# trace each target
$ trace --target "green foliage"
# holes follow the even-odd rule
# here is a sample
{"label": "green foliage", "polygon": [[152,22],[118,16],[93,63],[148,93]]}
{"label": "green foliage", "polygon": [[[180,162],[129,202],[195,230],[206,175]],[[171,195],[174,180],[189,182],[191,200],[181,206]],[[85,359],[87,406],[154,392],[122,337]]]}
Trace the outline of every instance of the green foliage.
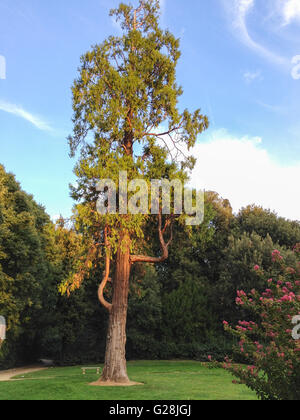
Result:
{"label": "green foliage", "polygon": [[241,231],[249,233],[255,232],[265,239],[268,235],[272,237],[273,242],[281,246],[285,246],[290,248],[300,241],[300,222],[287,220],[281,217],[278,217],[275,213],[257,206],[253,205],[245,208],[240,211],[237,218],[238,226]]}
{"label": "green foliage", "polygon": [[[103,347],[103,327],[88,318],[106,319],[106,314],[99,306],[96,296],[99,272],[89,279],[83,288],[68,298],[59,294],[59,285],[69,277],[76,269],[78,262],[86,252],[86,245],[81,235],[64,226],[64,222],[61,218],[56,226],[51,223],[43,208],[35,203],[31,196],[22,191],[14,176],[5,172],[4,167],[0,167],[0,312],[7,320],[7,339],[1,348],[0,365],[7,368],[22,363],[36,362],[40,357],[53,358],[61,363],[65,360],[81,360],[84,354],[91,358],[102,358],[101,351]],[[96,342],[99,346],[99,352],[95,350]]]}
{"label": "green foliage", "polygon": [[184,129],[185,139],[189,148],[195,144],[197,134],[207,127],[207,119],[200,114],[199,110],[192,115],[187,111],[180,115],[177,106],[178,97],[182,94],[182,89],[176,85],[176,78],[175,69],[180,56],[179,43],[169,31],[163,31],[158,27],[159,5],[158,0],[148,0],[143,3],[143,15],[135,25],[134,20],[134,12],[133,7],[121,4],[119,8],[111,11],[111,15],[120,20],[124,33],[122,37],[111,37],[101,44],[96,46],[82,57],[82,64],[79,77],[76,81],[73,88],[74,124],[74,136],[70,138],[71,152],[75,151],[79,144],[83,142],[90,129],[94,135],[94,148],[106,150],[113,153],[111,157],[117,157],[117,152],[112,152],[113,142],[121,149],[127,136],[131,133],[134,141],[142,142],[151,150],[153,138],[148,133],[168,120],[169,128],[174,128],[180,123]]}
{"label": "green foliage", "polygon": [[[95,206],[98,196],[96,189],[97,182],[101,179],[111,179],[118,187],[120,171],[127,171],[128,181],[141,178],[149,183],[151,179],[169,179],[180,178],[183,182],[187,180],[186,168],[192,168],[195,162],[194,158],[179,152],[194,146],[198,135],[208,127],[207,117],[201,114],[200,109],[191,114],[187,109],[180,113],[178,101],[183,92],[176,82],[176,67],[180,57],[179,42],[170,32],[159,29],[159,2],[155,0],[147,0],[140,3],[140,7],[136,10],[130,5],[122,4],[116,9],[111,11],[111,15],[119,21],[124,34],[118,37],[112,36],[83,55],[78,77],[75,81],[72,90],[73,94],[74,124],[73,135],[69,137],[71,155],[75,156],[77,150],[80,150],[80,156],[74,171],[77,177],[77,186],[71,188],[73,198],[79,203],[76,208],[76,226],[90,238],[106,225],[110,228],[109,243],[114,254],[118,248],[120,232],[126,230],[130,233],[133,247],[144,237],[145,225],[149,218],[141,214],[137,216],[109,215],[105,216],[97,214]],[[164,138],[172,139],[175,157]],[[179,153],[183,159],[179,160]]]}
{"label": "green foliage", "polygon": [[[181,224],[177,223],[169,260],[155,267],[137,264],[133,269],[129,302],[127,355],[129,359],[148,359],[190,358],[205,361],[209,353],[215,360],[222,360],[226,354],[232,356],[232,340],[224,337],[219,328],[219,321],[226,320],[233,322],[250,317],[243,306],[235,307],[234,300],[236,290],[250,291],[254,288],[259,292],[264,292],[265,283],[260,274],[262,270],[268,278],[274,277],[274,267],[271,255],[273,249],[277,247],[289,267],[296,265],[296,256],[289,247],[277,246],[270,235],[262,235],[260,228],[260,211],[256,222],[254,212],[251,216],[251,229],[244,233],[239,217],[233,217],[229,202],[210,192],[206,196],[204,224],[186,230]],[[31,196],[23,192],[13,176],[0,169],[0,311],[8,320],[8,338],[1,349],[1,367],[9,367],[20,363],[36,361],[39,357],[55,359],[60,364],[100,363],[104,357],[107,314],[99,304],[97,297],[97,289],[103,273],[103,257],[99,254],[97,264],[90,263],[82,286],[68,297],[59,293],[59,286],[71,278],[86,259],[90,249],[90,240],[60,219],[55,226],[49,220],[42,207],[37,205]],[[148,218],[144,237],[136,242],[137,249],[155,255],[160,251],[156,243],[157,229],[156,222]],[[272,217],[271,234],[282,231],[283,221]],[[285,226],[294,226],[294,222],[286,222]],[[254,265],[259,265],[260,271],[254,270]],[[235,361],[243,361],[239,354]]]}
{"label": "green foliage", "polygon": [[277,247],[290,263],[295,262],[295,257],[292,251],[279,246],[273,242],[272,238],[268,235],[264,238],[260,237],[256,232],[250,234],[246,233],[235,236],[230,236],[228,245],[223,252],[223,258],[219,265],[220,274],[215,288],[217,306],[219,310],[220,320],[224,319],[228,319],[235,323],[241,316],[241,310],[234,310],[232,304],[237,290],[244,290],[249,291],[254,288],[262,292],[265,286],[264,282],[254,269],[254,266],[258,265],[265,271],[266,275],[272,276],[273,267],[271,253]]}
{"label": "green foliage", "polygon": [[[89,354],[90,351],[89,346],[95,341],[95,337],[91,337],[91,323],[88,322],[89,318],[94,316],[106,318],[98,304],[96,297],[97,283],[94,277],[88,278],[83,287],[68,297],[59,293],[59,287],[76,269],[79,260],[85,255],[86,249],[86,245],[81,236],[77,234],[74,230],[66,228],[62,219],[61,219],[56,226],[50,225],[48,231],[49,236],[46,250],[48,260],[51,265],[52,272],[42,296],[43,300],[43,311],[38,320],[36,325],[40,324],[38,340],[39,345],[38,349],[40,354],[47,358],[54,358],[58,363],[63,363],[67,360],[74,362],[77,360],[80,361],[84,353]],[[97,327],[100,334],[101,328]],[[91,357],[95,357],[95,351]]]}
{"label": "green foliage", "polygon": [[214,324],[208,305],[208,301],[206,289],[206,285],[199,279],[188,279],[181,284],[178,289],[174,290],[170,293],[163,296],[163,323],[162,330],[167,341],[182,343],[193,342],[203,343],[209,339],[209,334]]}
{"label": "green foliage", "polygon": [[267,273],[271,271],[272,264],[271,255],[274,245],[270,235],[263,239],[254,231],[251,235],[244,233],[235,237],[230,235],[228,245],[223,252],[223,259],[220,263],[220,275],[216,284],[216,297],[220,312],[220,320],[225,319],[236,321],[240,314],[238,311],[233,311],[233,303],[237,290],[250,290],[255,287],[258,290],[263,290],[264,283],[253,268],[257,264],[265,269]]}
{"label": "green foliage", "polygon": [[[4,167],[0,165],[0,313],[7,319],[8,339],[1,348],[1,358],[9,359],[11,364],[15,363],[15,359],[21,356],[18,343],[25,337],[28,344],[34,339],[31,330],[31,323],[36,314],[41,308],[42,303],[41,295],[48,273],[48,266],[44,251],[47,226],[50,222],[42,207],[36,204],[31,196],[22,191],[14,176],[5,172]],[[23,348],[24,354],[26,354],[26,348]]]}
{"label": "green foliage", "polygon": [[128,333],[127,336],[127,354],[130,359],[134,359],[147,358],[156,359],[160,358],[160,334],[162,318],[161,286],[158,281],[157,275],[153,266],[144,265],[138,264],[134,269],[131,281],[131,292],[129,296],[129,302],[127,326]]}
{"label": "green foliage", "polygon": [[[177,222],[174,236],[174,240],[170,249],[170,258],[161,265],[157,266],[157,268],[164,290],[169,292],[180,287],[183,281],[187,280],[199,279],[203,277],[207,260],[207,252],[210,246],[215,242],[217,229],[214,223],[216,213],[211,203],[206,200],[207,196],[205,196],[204,222],[201,225],[188,228]],[[153,227],[149,232],[155,233]]]}

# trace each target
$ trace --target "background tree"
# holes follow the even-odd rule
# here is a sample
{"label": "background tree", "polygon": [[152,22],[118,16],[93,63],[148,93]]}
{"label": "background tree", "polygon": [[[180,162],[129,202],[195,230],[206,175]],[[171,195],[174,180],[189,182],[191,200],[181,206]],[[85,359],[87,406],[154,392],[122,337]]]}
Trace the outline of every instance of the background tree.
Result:
{"label": "background tree", "polygon": [[[50,272],[46,287],[44,287],[41,295],[43,311],[35,321],[35,327],[38,331],[36,347],[39,354],[44,358],[49,358],[53,359],[58,363],[64,364],[69,362],[74,363],[84,361],[81,357],[81,353],[85,352],[87,358],[92,356],[88,349],[88,344],[92,345],[93,339],[83,347],[82,343],[83,339],[90,327],[88,320],[96,313],[98,317],[100,312],[96,310],[96,299],[92,299],[92,295],[96,287],[93,276],[87,280],[82,288],[68,298],[68,297],[59,293],[59,287],[74,271],[80,265],[80,261],[85,258],[87,247],[81,235],[75,232],[71,224],[68,228],[68,223],[64,220],[61,217],[56,224],[50,224],[47,229],[47,241],[45,250]],[[77,345],[77,351],[71,359],[69,354]]]}
{"label": "background tree", "polygon": [[241,209],[237,217],[238,226],[240,231],[250,233],[255,232],[265,239],[268,234],[272,238],[273,242],[286,247],[291,248],[299,241],[300,235],[300,221],[291,221],[284,218],[280,217],[275,213],[255,205],[250,205],[245,208]]}
{"label": "background tree", "polygon": [[272,264],[271,253],[275,246],[269,234],[264,240],[257,233],[253,232],[252,234],[243,233],[235,236],[231,235],[228,240],[228,245],[221,253],[223,258],[220,263],[219,270],[219,275],[215,285],[215,293],[216,301],[214,310],[219,310],[219,323],[225,319],[235,322],[241,317],[241,310],[234,307],[234,302],[237,290],[244,290],[249,291],[255,288],[262,291],[265,285],[260,276],[258,276],[258,271],[254,267],[261,269],[263,267],[266,272],[271,272]]}
{"label": "background tree", "polygon": [[135,360],[144,358],[161,359],[161,339],[162,313],[162,289],[155,269],[153,265],[145,264],[136,264],[133,269],[131,277],[131,284],[129,297],[129,301],[127,329],[128,330],[127,353],[130,358]]}
{"label": "background tree", "polygon": [[48,272],[48,265],[45,253],[46,230],[50,220],[41,206],[37,205],[31,196],[23,191],[13,175],[6,172],[4,167],[0,164],[0,314],[6,318],[7,324],[7,340],[2,347],[0,365],[2,360],[6,359],[6,367],[12,366],[19,360],[26,360],[35,341],[36,329],[31,327],[31,322],[41,310],[41,294],[47,280]]}
{"label": "background tree", "polygon": [[[169,258],[159,265],[137,263],[132,266],[131,273],[127,330],[127,358],[132,359],[168,359],[180,358],[207,361],[207,354],[220,361],[228,354],[238,362],[245,361],[231,351],[234,339],[224,334],[221,324],[224,318],[232,323],[248,318],[249,314],[243,305],[236,307],[234,301],[236,290],[244,289],[248,294],[254,287],[259,292],[265,289],[262,272],[269,278],[274,277],[271,251],[276,247],[290,267],[296,266],[295,253],[291,247],[277,245],[272,238],[256,232],[261,226],[261,213],[269,215],[265,210],[251,213],[251,224],[245,233],[238,216],[232,215],[230,204],[215,193],[207,192],[205,202],[205,218],[203,223],[188,230],[181,223],[174,222],[175,240],[170,249]],[[51,222],[41,206],[37,205],[30,195],[24,192],[12,174],[8,174],[1,165],[0,175],[0,311],[8,320],[8,334],[0,352],[0,368],[7,368],[36,362],[40,358],[51,359],[64,366],[104,362],[106,326],[109,314],[99,303],[96,290],[106,262],[99,252],[97,264],[92,262],[95,250],[93,236],[85,234],[85,225],[77,223],[77,231],[71,221],[58,220],[55,225]],[[135,247],[149,255],[159,254],[159,242],[157,238],[157,221],[150,216],[145,222],[144,235],[136,241]],[[67,280],[74,280],[74,270],[85,277],[82,286],[68,297],[59,293],[59,285]],[[270,232],[280,232],[283,226],[296,226],[298,222],[290,222],[274,216]],[[111,300],[112,287],[106,291],[106,299]],[[112,259],[112,278],[115,263]],[[254,265],[259,265],[259,271],[254,270]],[[300,242],[300,236],[296,236],[296,242]]]}
{"label": "background tree", "polygon": [[[166,233],[171,238],[171,218],[158,216],[159,240],[162,252],[161,257],[151,257],[147,255],[139,255],[139,239],[143,239],[145,224],[148,218],[145,214],[131,215],[123,214],[102,216],[96,212],[96,185],[99,180],[109,178],[117,184],[120,170],[127,171],[128,180],[143,179],[149,183],[151,179],[187,179],[186,169],[193,167],[195,160],[185,152],[195,145],[198,134],[208,127],[208,119],[198,110],[192,114],[186,110],[180,113],[177,102],[183,91],[176,83],[176,65],[180,57],[179,42],[169,31],[159,29],[159,0],[146,0],[141,2],[138,8],[123,3],[110,13],[120,22],[123,33],[121,37],[110,37],[101,44],[94,47],[82,57],[79,76],[73,85],[74,133],[69,139],[72,156],[79,148],[81,152],[75,171],[78,185],[73,190],[73,197],[81,203],[77,207],[77,221],[83,233],[91,239],[90,253],[86,268],[105,255],[106,266],[99,290],[99,300],[110,312],[105,363],[101,381],[124,383],[128,382],[125,354],[127,313],[130,271],[133,264],[138,262],[157,263],[164,261],[168,256],[169,239],[165,239]],[[108,303],[103,292],[113,271],[113,286],[112,303]],[[80,287],[86,271],[83,267],[70,284],[69,290]]]}

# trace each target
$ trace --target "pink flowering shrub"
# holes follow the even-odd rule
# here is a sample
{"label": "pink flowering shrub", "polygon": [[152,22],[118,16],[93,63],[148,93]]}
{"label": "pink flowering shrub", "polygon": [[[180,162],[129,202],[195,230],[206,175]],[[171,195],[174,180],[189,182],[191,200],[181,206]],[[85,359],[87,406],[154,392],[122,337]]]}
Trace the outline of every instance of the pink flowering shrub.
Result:
{"label": "pink flowering shrub", "polygon": [[[239,321],[238,325],[234,328],[224,321],[224,329],[239,339],[238,353],[248,361],[249,366],[242,366],[234,365],[231,360],[226,360],[223,367],[230,371],[243,383],[256,392],[259,397],[264,400],[300,400],[300,340],[292,338],[292,331],[295,326],[292,322],[293,318],[300,314],[300,243],[293,249],[298,260],[293,267],[287,266],[279,251],[273,251],[272,256],[274,267],[272,278],[266,279],[267,288],[262,294],[253,289],[249,295],[242,291],[238,291],[236,301],[237,305],[249,310],[253,313],[257,322]],[[264,276],[263,270],[256,265],[254,269],[259,276]]]}

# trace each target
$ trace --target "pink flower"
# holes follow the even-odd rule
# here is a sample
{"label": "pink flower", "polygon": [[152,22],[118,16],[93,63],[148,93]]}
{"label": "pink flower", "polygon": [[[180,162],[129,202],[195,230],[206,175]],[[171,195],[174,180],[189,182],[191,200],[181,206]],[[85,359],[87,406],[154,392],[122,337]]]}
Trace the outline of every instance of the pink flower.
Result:
{"label": "pink flower", "polygon": [[274,250],[272,253],[272,261],[274,262],[278,261],[282,261],[283,259],[283,258],[278,250]]}
{"label": "pink flower", "polygon": [[259,265],[255,265],[254,268],[255,271],[259,271],[260,267]]}
{"label": "pink flower", "polygon": [[244,303],[241,298],[236,298],[236,304],[239,305],[244,305]]}

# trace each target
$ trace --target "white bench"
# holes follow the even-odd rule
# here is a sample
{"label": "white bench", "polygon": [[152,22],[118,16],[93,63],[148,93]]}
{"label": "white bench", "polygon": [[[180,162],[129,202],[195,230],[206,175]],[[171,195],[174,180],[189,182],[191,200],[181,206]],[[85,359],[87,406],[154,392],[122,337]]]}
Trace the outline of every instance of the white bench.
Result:
{"label": "white bench", "polygon": [[100,369],[102,368],[98,367],[83,367],[82,369],[81,367],[83,375],[85,375],[87,370],[95,370],[97,371],[97,375],[100,375]]}

